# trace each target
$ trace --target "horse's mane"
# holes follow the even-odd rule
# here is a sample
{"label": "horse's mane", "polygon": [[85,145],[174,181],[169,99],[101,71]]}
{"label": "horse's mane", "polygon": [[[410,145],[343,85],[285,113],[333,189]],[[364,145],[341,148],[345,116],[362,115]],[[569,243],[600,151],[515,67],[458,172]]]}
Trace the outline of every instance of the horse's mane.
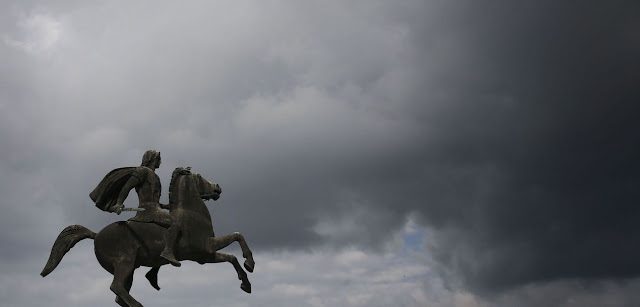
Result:
{"label": "horse's mane", "polygon": [[177,179],[181,176],[187,174],[191,174],[191,170],[190,172],[191,167],[177,167],[173,172],[171,178],[169,189],[169,203],[172,204],[174,203],[174,198],[179,196],[178,195],[178,186]]}

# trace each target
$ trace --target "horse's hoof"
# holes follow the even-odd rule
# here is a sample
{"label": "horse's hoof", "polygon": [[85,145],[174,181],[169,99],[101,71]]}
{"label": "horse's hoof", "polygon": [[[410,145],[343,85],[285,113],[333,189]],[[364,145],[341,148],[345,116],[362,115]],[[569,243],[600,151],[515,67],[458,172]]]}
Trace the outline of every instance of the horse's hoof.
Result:
{"label": "horse's hoof", "polygon": [[254,270],[255,262],[252,260],[248,260],[250,259],[246,260],[245,259],[244,265],[245,269],[249,272],[252,273]]}
{"label": "horse's hoof", "polygon": [[242,283],[240,287],[241,287],[241,289],[247,293],[251,293],[251,284],[249,283]]}

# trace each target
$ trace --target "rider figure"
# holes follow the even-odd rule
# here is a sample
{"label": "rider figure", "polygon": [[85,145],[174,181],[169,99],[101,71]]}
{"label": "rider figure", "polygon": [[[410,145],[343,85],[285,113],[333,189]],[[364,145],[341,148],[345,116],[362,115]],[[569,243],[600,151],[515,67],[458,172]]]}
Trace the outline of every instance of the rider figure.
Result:
{"label": "rider figure", "polygon": [[182,264],[174,257],[173,248],[176,242],[179,229],[171,215],[162,209],[169,209],[169,205],[160,204],[159,201],[161,189],[160,179],[154,171],[160,166],[161,162],[160,152],[155,150],[149,150],[143,155],[142,163],[140,167],[131,168],[130,176],[119,193],[115,204],[106,210],[120,214],[124,207],[123,203],[131,189],[135,188],[138,195],[139,203],[139,208],[144,208],[144,211],[138,211],[135,217],[132,218],[128,221],[132,221],[157,224],[168,229],[167,236],[165,239],[165,247],[160,256],[166,259],[173,265],[178,267]]}

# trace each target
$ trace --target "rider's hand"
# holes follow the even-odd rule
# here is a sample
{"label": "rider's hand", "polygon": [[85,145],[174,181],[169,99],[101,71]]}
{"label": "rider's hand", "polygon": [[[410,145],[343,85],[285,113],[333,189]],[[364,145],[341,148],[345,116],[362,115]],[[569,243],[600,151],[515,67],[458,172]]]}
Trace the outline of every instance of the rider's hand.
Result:
{"label": "rider's hand", "polygon": [[119,215],[121,214],[122,210],[123,208],[124,210],[124,205],[120,203],[116,204],[116,205],[112,207],[112,212],[114,212]]}

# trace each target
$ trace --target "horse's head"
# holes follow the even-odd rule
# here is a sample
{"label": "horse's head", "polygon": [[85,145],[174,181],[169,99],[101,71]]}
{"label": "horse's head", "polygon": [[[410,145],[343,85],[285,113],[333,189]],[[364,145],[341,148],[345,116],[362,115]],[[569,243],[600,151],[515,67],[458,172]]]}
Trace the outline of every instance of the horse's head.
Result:
{"label": "horse's head", "polygon": [[201,198],[207,200],[211,199],[216,200],[220,197],[221,191],[220,186],[216,183],[212,183],[205,179],[199,174],[192,174],[192,176],[195,176],[196,184]]}
{"label": "horse's head", "polygon": [[221,189],[219,185],[215,183],[212,183],[205,179],[199,174],[192,173],[189,168],[178,167],[173,171],[169,191],[169,199],[170,203],[175,203],[183,201],[186,198],[191,198],[195,196],[205,200],[211,199],[216,200],[220,197]]}

